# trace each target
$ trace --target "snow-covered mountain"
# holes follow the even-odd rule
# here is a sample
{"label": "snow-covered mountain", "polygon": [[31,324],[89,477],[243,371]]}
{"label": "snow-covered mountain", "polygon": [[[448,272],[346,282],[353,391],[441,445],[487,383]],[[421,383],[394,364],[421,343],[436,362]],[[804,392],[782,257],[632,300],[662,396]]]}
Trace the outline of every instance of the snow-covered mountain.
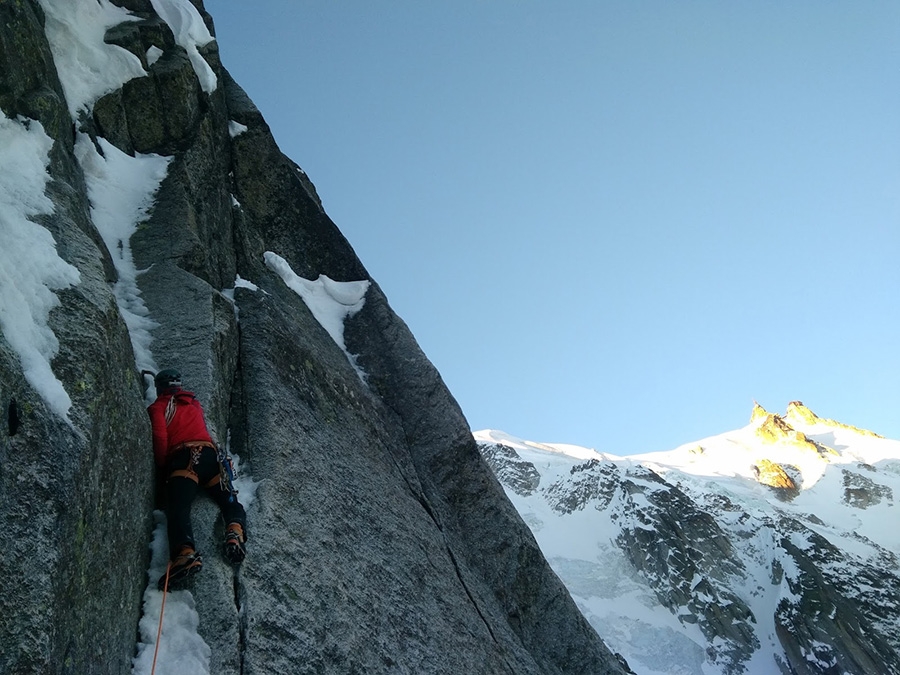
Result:
{"label": "snow-covered mountain", "polygon": [[818,416],[800,402],[791,402],[784,415],[771,414],[756,404],[748,426],[664,452],[622,457],[570,445],[534,443],[491,430],[476,432],[480,450],[586,617],[613,650],[623,654],[635,671],[645,675],[813,673],[900,674],[900,531],[896,498],[900,493],[900,442]]}

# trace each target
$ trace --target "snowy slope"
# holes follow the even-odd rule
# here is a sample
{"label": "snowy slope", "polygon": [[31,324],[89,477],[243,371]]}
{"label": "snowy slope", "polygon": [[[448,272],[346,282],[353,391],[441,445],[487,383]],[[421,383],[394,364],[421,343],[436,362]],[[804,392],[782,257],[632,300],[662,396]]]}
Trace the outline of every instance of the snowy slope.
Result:
{"label": "snowy slope", "polygon": [[799,402],[792,402],[785,415],[772,415],[756,406],[749,426],[661,453],[620,457],[573,446],[533,443],[495,431],[475,432],[482,452],[584,614],[612,649],[621,653],[636,672],[652,675],[735,673],[900,673],[900,579],[897,574],[900,543],[895,496],[900,495],[900,442],[818,417]]}

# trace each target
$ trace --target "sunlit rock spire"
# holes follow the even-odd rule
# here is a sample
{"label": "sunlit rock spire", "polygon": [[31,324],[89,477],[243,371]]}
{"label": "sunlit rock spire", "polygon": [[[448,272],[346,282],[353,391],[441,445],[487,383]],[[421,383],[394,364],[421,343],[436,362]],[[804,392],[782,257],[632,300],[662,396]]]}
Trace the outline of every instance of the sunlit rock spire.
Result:
{"label": "sunlit rock spire", "polygon": [[[757,421],[756,434],[762,441],[768,444],[781,444],[791,446],[798,449],[812,451],[824,458],[833,455],[839,454],[834,450],[808,438],[804,433],[795,429],[780,414],[768,413],[763,416],[756,409],[763,410],[757,403],[750,419]],[[814,415],[810,410],[809,415]]]}
{"label": "sunlit rock spire", "polygon": [[750,421],[751,423],[755,422],[760,419],[766,418],[769,414],[758,402],[754,401],[754,405],[751,414]]}
{"label": "sunlit rock spire", "polygon": [[794,421],[801,421],[811,424],[815,424],[821,420],[815,413],[800,401],[796,400],[790,402],[787,407],[785,418]]}
{"label": "sunlit rock spire", "polygon": [[772,413],[768,413],[763,417],[757,417],[759,423],[756,429],[757,436],[767,443],[785,442],[797,445],[801,445],[805,442],[809,442],[804,434],[794,429],[782,416]]}
{"label": "sunlit rock spire", "polygon": [[788,404],[785,418],[793,423],[816,424],[822,424],[832,427],[850,430],[860,434],[880,438],[883,436],[871,431],[850,425],[848,425],[832,419],[822,418],[817,415],[800,401],[793,401]]}

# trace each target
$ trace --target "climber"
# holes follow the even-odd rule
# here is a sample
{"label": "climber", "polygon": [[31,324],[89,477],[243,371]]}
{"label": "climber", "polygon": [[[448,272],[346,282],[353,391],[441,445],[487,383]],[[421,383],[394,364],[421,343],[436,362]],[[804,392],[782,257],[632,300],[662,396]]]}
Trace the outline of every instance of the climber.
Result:
{"label": "climber", "polygon": [[[233,564],[241,564],[246,554],[246,514],[231,485],[225,463],[231,460],[220,455],[207,429],[201,405],[194,394],[182,388],[181,375],[177,370],[164,369],[154,376],[157,398],[148,408],[152,428],[154,456],[158,469],[166,479],[165,489],[169,547],[171,564],[168,574],[168,586],[176,588],[202,569],[201,553],[196,549],[191,520],[191,505],[200,487],[204,488],[219,507],[226,525],[224,542],[226,558]],[[164,574],[159,581],[159,589],[163,589],[167,580]]]}

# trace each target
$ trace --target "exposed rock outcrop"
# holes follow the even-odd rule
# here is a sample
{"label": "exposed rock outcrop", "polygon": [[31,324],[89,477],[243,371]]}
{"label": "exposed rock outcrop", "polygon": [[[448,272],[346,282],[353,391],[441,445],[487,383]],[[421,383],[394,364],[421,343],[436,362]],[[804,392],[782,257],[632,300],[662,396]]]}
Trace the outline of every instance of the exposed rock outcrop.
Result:
{"label": "exposed rock outcrop", "polygon": [[[618,467],[614,463],[589,460],[588,462],[572,467],[567,480],[555,482],[546,489],[547,499],[553,509],[560,513],[568,514],[592,505],[599,509],[605,508],[614,497],[621,478]],[[489,464],[497,471],[503,471],[501,466],[496,459]]]}
{"label": "exposed rock outcrop", "polygon": [[532,494],[540,485],[540,475],[533,464],[522,459],[513,451],[502,443],[480,445],[480,450],[487,463],[494,469],[502,483],[520,495],[525,496]]}
{"label": "exposed rock outcrop", "polygon": [[[107,42],[135,55],[147,73],[104,95],[75,121],[71,118],[43,28],[44,14],[38,0],[0,4],[0,107],[6,116],[38,120],[52,140],[49,193],[56,211],[40,221],[54,236],[60,256],[80,271],[80,283],[62,292],[50,323],[61,345],[52,369],[72,399],[70,423],[53,413],[24,378],[15,352],[0,338],[0,394],[7,424],[0,440],[0,579],[0,671],[20,673],[128,673],[146,574],[153,486],[149,431],[131,342],[112,290],[117,271],[95,227],[73,137],[101,147],[100,138],[126,153],[152,153],[172,157],[148,217],[130,240],[142,299],[154,322],[151,351],[161,366],[177,366],[208,412],[210,427],[219,442],[228,440],[260,485],[249,515],[249,557],[237,573],[216,556],[222,526],[211,504],[200,500],[193,511],[198,544],[207,554],[195,591],[201,634],[212,649],[211,673],[615,673],[626,672],[578,610],[479,454],[461,410],[374,281],[359,312],[346,322],[344,339],[364,378],[298,295],[265,265],[263,253],[273,250],[306,279],[371,280],[347,241],[325,213],[308,177],[281,153],[257,109],[222,67],[214,41],[199,50],[218,81],[214,90],[203,87],[190,56],[145,0],[120,1],[138,17],[107,32]],[[234,287],[237,275],[258,286],[234,288],[234,306],[222,291]]]}
{"label": "exposed rock outcrop", "polygon": [[885,500],[893,502],[894,497],[892,489],[878,483],[873,479],[858,472],[846,470],[842,470],[844,493],[843,498],[845,503],[860,509],[865,509],[878,504]]}
{"label": "exposed rock outcrop", "polygon": [[780,601],[775,614],[776,630],[793,672],[804,675],[816,675],[829,672],[863,673],[894,672],[900,667],[896,635],[890,630],[891,641],[885,639],[880,623],[890,616],[886,626],[891,626],[899,598],[896,578],[883,575],[875,564],[849,559],[824,538],[795,522],[783,522],[781,527],[800,533],[807,544],[802,548],[789,537],[782,538],[780,546],[794,562],[794,571],[784,579],[792,593]]}
{"label": "exposed rock outcrop", "polygon": [[[781,492],[786,499],[795,496],[799,491],[799,487],[798,482],[788,474],[786,467],[767,459],[762,459],[753,466],[757,481]],[[799,470],[794,467],[789,467],[794,474],[799,476]]]}
{"label": "exposed rock outcrop", "polygon": [[820,443],[810,439],[803,432],[795,430],[783,417],[777,414],[767,414],[763,419],[756,415],[756,419],[762,419],[756,429],[757,436],[765,442],[772,444],[781,443],[790,445],[802,450],[810,451],[824,458],[836,455],[836,452]]}
{"label": "exposed rock outcrop", "polygon": [[749,657],[760,645],[754,630],[756,619],[747,603],[731,591],[730,586],[744,576],[744,566],[727,537],[711,515],[698,507],[685,493],[648,469],[634,468],[625,473],[619,491],[621,504],[611,516],[621,525],[621,532],[616,542],[634,566],[647,580],[664,606],[668,607],[681,621],[696,624],[713,645],[707,649],[709,658],[726,673],[740,673],[742,669],[738,664]]}

